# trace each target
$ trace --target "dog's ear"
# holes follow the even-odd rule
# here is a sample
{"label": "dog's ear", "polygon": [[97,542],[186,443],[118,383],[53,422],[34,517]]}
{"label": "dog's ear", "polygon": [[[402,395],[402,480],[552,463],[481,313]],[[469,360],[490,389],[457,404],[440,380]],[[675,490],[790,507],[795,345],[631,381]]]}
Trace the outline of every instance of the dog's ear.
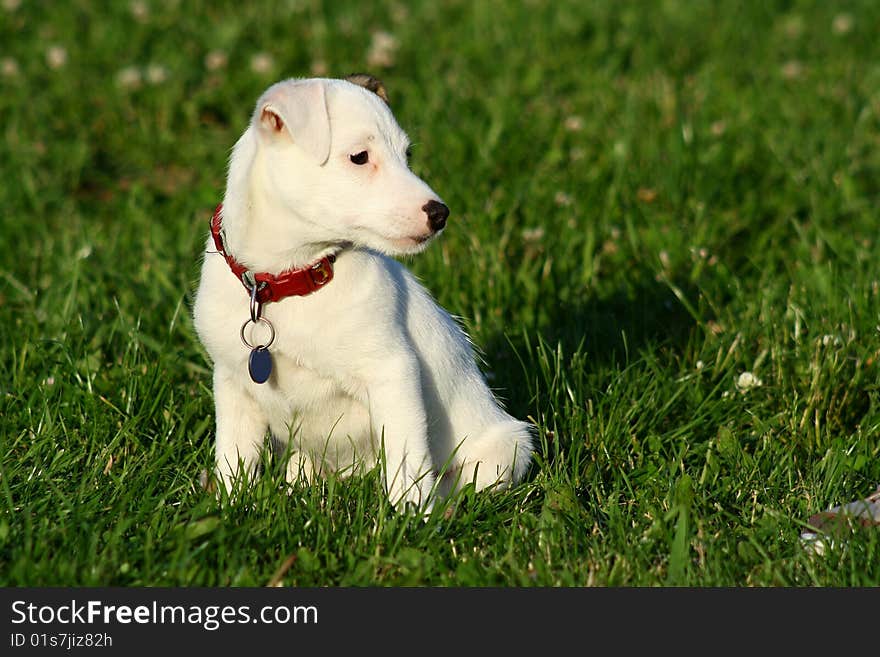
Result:
{"label": "dog's ear", "polygon": [[362,87],[374,93],[382,99],[386,104],[390,105],[386,89],[383,83],[377,78],[371,75],[364,73],[357,73],[344,77],[345,80]]}
{"label": "dog's ear", "polygon": [[286,81],[274,85],[267,90],[258,103],[257,109],[259,128],[271,138],[289,138],[297,145],[315,157],[321,166],[329,159],[330,145],[330,124],[324,83],[317,80],[307,81]]}

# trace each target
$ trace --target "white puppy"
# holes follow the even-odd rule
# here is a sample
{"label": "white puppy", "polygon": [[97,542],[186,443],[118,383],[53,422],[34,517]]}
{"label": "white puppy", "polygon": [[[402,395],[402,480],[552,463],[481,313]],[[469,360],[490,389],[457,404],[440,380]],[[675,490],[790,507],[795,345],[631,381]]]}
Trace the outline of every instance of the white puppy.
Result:
{"label": "white puppy", "polygon": [[361,74],[347,79],[289,79],[273,85],[259,98],[250,124],[232,151],[224,200],[214,217],[194,308],[195,329],[214,363],[213,383],[216,408],[216,477],[228,491],[241,471],[253,476],[268,432],[289,456],[288,480],[382,463],[388,495],[397,506],[409,502],[429,511],[435,490],[443,494],[472,481],[479,489],[519,482],[532,460],[531,426],[512,417],[501,408],[477,368],[467,335],[403,266],[388,256],[419,253],[444,228],[449,211],[434,191],[410,171],[407,161],[408,139],[391,114],[383,86],[376,79]]}

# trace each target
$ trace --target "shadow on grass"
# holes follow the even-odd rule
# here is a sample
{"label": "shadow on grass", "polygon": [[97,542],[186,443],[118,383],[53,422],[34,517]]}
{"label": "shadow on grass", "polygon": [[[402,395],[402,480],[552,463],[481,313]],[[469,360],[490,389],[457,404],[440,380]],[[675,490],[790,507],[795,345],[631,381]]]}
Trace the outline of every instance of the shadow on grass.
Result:
{"label": "shadow on grass", "polygon": [[[494,334],[485,342],[483,351],[487,360],[501,376],[493,383],[504,391],[507,407],[514,414],[523,417],[534,412],[528,386],[519,383],[523,376],[530,376],[539,369],[536,348],[539,338],[552,348],[560,347],[565,363],[579,350],[586,354],[585,365],[590,371],[586,374],[624,367],[647,348],[661,348],[676,353],[682,352],[698,322],[665,282],[656,280],[654,274],[646,269],[634,270],[630,284],[605,295],[585,296],[574,303],[545,295],[540,298],[542,306],[533,315],[542,319],[528,330],[514,330]],[[688,285],[680,285],[686,299],[698,299],[698,289]]]}

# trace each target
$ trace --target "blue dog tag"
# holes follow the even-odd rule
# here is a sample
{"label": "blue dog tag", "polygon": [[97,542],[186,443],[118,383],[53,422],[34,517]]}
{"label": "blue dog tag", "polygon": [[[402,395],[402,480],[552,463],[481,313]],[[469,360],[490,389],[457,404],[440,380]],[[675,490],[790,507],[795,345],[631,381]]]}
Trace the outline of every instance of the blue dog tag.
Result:
{"label": "blue dog tag", "polygon": [[270,352],[266,347],[261,345],[252,349],[249,358],[248,367],[250,376],[255,383],[262,384],[270,377],[272,369],[272,361]]}

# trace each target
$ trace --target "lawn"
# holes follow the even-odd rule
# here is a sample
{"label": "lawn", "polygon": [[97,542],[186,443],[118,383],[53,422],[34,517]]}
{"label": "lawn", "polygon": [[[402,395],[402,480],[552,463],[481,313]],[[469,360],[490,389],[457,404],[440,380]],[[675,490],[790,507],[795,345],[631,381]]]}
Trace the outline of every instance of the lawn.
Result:
{"label": "lawn", "polygon": [[[880,586],[880,527],[845,526],[820,555],[799,539],[811,514],[870,494],[880,482],[880,39],[880,2],[756,2],[326,1],[192,3],[173,1],[31,3],[2,0],[0,12],[0,585],[237,585],[646,586]],[[283,491],[282,467],[267,457],[264,476],[237,506],[221,506],[198,482],[213,457],[213,406],[209,362],[192,329],[191,308],[211,212],[224,193],[226,159],[264,88],[285,76],[344,76],[368,70],[385,81],[396,116],[414,142],[413,165],[453,210],[446,232],[427,252],[406,262],[443,305],[463,321],[483,355],[485,372],[512,414],[535,422],[540,446],[526,483],[501,494],[464,493],[425,522],[393,512],[376,472]]]}

